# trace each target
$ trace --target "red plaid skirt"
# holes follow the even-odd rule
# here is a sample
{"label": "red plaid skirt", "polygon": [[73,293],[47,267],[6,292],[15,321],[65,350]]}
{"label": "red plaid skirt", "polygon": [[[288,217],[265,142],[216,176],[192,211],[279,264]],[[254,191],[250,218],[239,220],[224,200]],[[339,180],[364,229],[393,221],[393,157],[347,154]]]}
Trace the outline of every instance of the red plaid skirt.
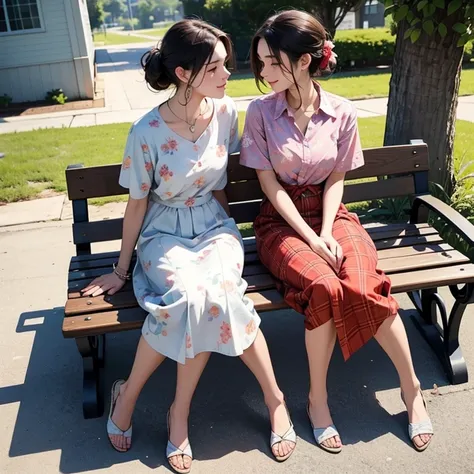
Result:
{"label": "red plaid skirt", "polygon": [[[391,283],[389,279],[377,266],[378,260],[376,248],[372,240],[360,223],[356,215],[348,212],[342,203],[339,209],[333,226],[333,236],[341,246],[345,258],[338,275],[327,262],[313,251],[310,247],[279,214],[267,198],[262,203],[260,212],[254,224],[258,252],[262,262],[277,280],[277,284],[288,305],[305,316],[305,328],[311,330],[333,319],[345,361],[372,337],[386,318],[398,313],[398,304],[390,293]],[[319,235],[322,222],[322,211],[323,185],[309,185],[297,186],[282,184],[302,216],[314,231]]]}

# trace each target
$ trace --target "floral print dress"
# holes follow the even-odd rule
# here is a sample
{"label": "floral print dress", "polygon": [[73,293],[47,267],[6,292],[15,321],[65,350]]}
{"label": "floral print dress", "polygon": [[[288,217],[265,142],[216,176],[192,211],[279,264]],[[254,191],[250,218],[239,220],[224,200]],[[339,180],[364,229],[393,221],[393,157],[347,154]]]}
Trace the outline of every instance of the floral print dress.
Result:
{"label": "floral print dress", "polygon": [[180,363],[202,352],[216,352],[231,356],[241,355],[254,341],[260,321],[251,301],[245,294],[247,284],[242,278],[244,259],[243,241],[236,225],[213,196],[212,191],[224,189],[227,182],[226,170],[229,153],[236,151],[238,144],[237,110],[233,101],[227,97],[213,101],[214,111],[208,127],[194,143],[181,137],[169,128],[155,108],[133,124],[128,137],[119,181],[120,185],[129,189],[130,197],[136,199],[148,197],[149,203],[137,244],[137,262],[133,272],[134,291],[139,303],[148,313],[141,334],[154,350]]}

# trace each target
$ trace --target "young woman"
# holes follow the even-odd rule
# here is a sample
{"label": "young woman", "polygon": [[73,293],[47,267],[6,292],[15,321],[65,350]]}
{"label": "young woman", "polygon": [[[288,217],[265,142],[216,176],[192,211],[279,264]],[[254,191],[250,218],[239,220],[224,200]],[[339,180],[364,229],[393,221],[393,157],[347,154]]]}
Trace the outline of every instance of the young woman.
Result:
{"label": "young woman", "polygon": [[335,65],[335,56],[323,26],[309,14],[298,11],[286,11],[269,18],[254,36],[251,51],[251,61],[257,84],[266,82],[275,93],[254,100],[249,106],[242,141],[241,164],[256,169],[265,197],[255,224],[258,251],[262,261],[276,278],[288,304],[305,316],[305,337],[310,369],[310,386],[308,414],[317,444],[329,452],[340,452],[342,447],[339,435],[333,424],[327,402],[326,378],[329,363],[337,336],[346,360],[374,336],[392,360],[399,374],[402,394],[408,410],[410,437],[416,450],[424,450],[429,444],[433,430],[425,408],[419,381],[415,375],[405,330],[398,313],[397,303],[390,294],[390,281],[377,267],[377,252],[372,241],[354,214],[349,214],[342,202],[345,172],[360,167],[364,163],[358,134],[356,109],[349,101],[326,92],[311,78],[332,70]]}
{"label": "young woman", "polygon": [[132,415],[139,394],[148,378],[167,357],[178,362],[176,394],[168,414],[169,439],[166,454],[173,469],[179,473],[190,472],[192,453],[188,438],[188,418],[192,396],[211,352],[240,357],[255,375],[262,387],[272,426],[271,441],[273,455],[280,461],[287,459],[296,447],[296,436],[287,412],[283,396],[276,382],[265,339],[259,329],[260,321],[249,298],[245,297],[246,284],[242,277],[244,254],[242,240],[234,220],[230,218],[225,194],[227,155],[238,147],[237,111],[234,102],[225,96],[225,87],[230,74],[225,66],[232,58],[231,43],[222,31],[198,20],[183,20],[172,26],[163,39],[161,46],[144,55],[142,62],[147,83],[155,90],[164,90],[174,84],[176,92],[168,101],[150,111],[132,126],[128,137],[119,183],[131,191],[124,218],[121,253],[113,272],[98,278],[83,290],[85,295],[114,294],[130,277],[129,268],[133,250],[137,242],[137,262],[133,272],[134,290],[139,304],[149,313],[144,323],[133,367],[127,381],[119,380],[113,384],[107,431],[113,447],[119,451],[126,451],[131,447]]}

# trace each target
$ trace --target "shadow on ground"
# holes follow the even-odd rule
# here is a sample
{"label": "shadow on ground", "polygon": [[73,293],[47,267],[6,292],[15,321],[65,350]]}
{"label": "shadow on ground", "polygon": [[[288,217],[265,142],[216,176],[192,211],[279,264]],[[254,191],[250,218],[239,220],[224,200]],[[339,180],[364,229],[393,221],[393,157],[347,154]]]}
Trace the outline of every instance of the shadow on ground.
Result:
{"label": "shadow on ground", "polygon": [[[175,364],[167,360],[151,378],[141,395],[134,418],[134,448],[127,454],[118,454],[109,447],[105,431],[106,415],[99,419],[83,420],[81,403],[81,360],[73,340],[64,340],[61,333],[63,307],[21,314],[16,332],[35,331],[35,336],[24,384],[0,389],[0,404],[20,402],[9,455],[13,457],[61,449],[60,472],[73,473],[100,469],[136,459],[152,469],[166,463],[164,455],[166,439],[165,415],[173,397],[175,381]],[[200,381],[192,407],[190,434],[196,459],[217,459],[233,451],[246,452],[257,449],[269,457],[269,422],[258,385],[252,375],[239,359],[213,355]],[[373,340],[345,364],[337,348],[330,367],[329,386],[334,421],[343,435],[344,444],[365,443],[391,432],[406,443],[406,416],[403,412],[392,416],[380,406],[375,397],[376,392],[397,387],[396,374],[390,362]],[[279,382],[286,396],[296,430],[300,438],[312,443],[312,435],[305,411],[308,380],[302,316],[289,310],[263,314],[262,328],[268,342]],[[116,378],[128,376],[140,331],[109,335],[107,342],[107,358],[105,372],[106,392]],[[447,379],[433,354],[408,319],[409,311],[404,311],[403,317],[408,330],[415,363],[423,388],[446,385]],[[106,412],[108,408],[108,397],[106,393]]]}

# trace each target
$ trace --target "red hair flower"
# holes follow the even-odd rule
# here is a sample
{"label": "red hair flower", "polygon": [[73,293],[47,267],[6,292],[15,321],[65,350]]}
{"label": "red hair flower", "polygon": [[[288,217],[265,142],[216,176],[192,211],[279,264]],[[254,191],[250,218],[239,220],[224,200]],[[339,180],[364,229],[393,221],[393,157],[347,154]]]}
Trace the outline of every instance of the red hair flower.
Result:
{"label": "red hair flower", "polygon": [[333,54],[334,44],[329,40],[325,41],[323,47],[322,58],[319,67],[320,70],[325,70],[328,66],[331,58],[334,58],[338,56],[334,53]]}

